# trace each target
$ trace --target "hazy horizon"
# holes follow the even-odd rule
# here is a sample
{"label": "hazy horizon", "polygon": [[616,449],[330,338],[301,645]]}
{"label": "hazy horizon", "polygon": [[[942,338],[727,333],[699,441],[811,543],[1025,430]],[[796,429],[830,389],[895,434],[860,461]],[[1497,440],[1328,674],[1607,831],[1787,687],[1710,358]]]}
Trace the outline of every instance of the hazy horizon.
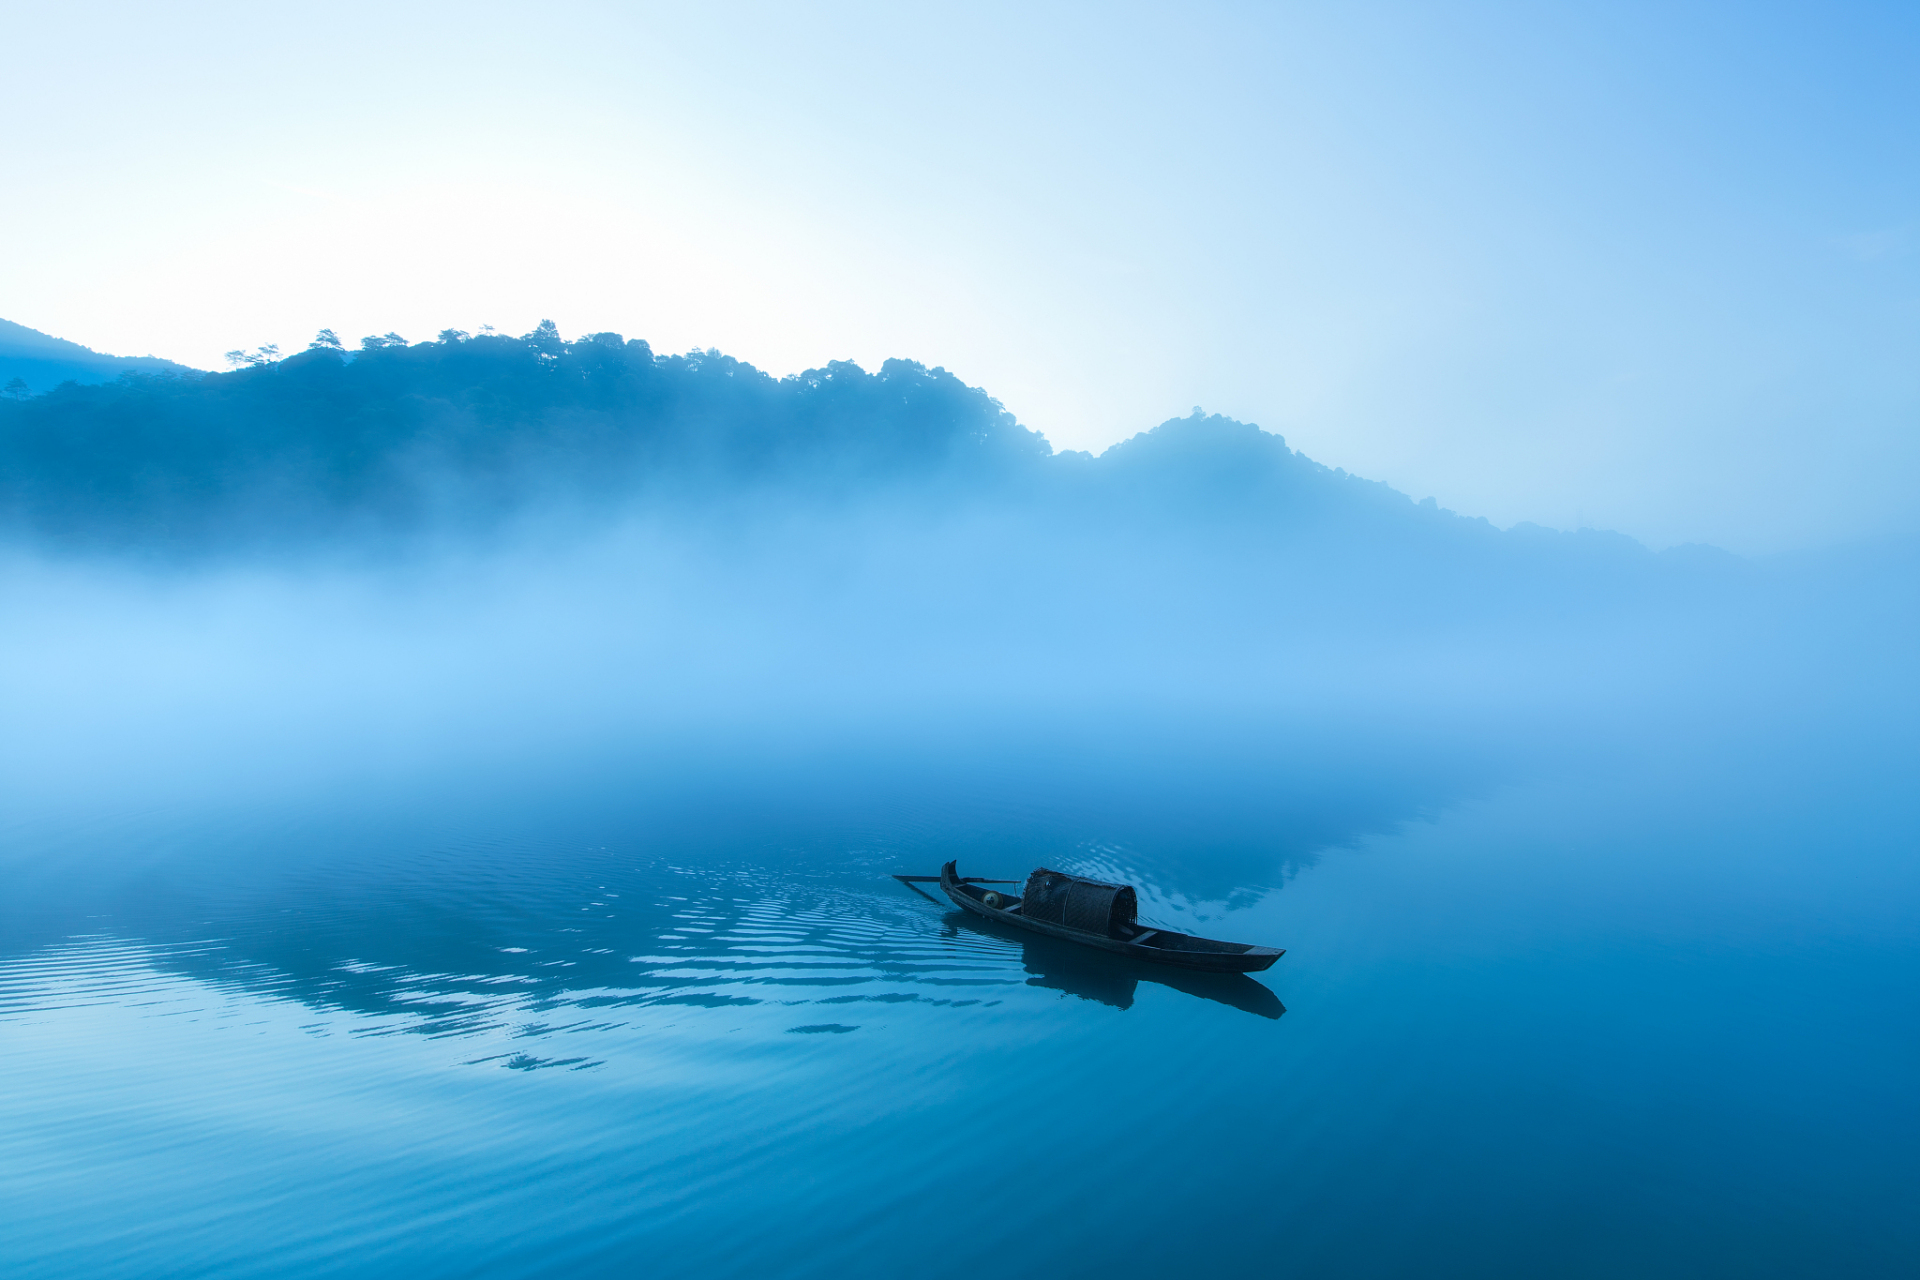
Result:
{"label": "hazy horizon", "polygon": [[[170,370],[164,361],[149,355],[134,356],[94,350],[55,335],[40,335],[55,341],[46,343],[35,340],[31,346],[19,346],[20,355],[9,355],[10,348],[0,343],[0,368],[23,363],[23,356],[57,367],[58,373],[35,379],[44,385],[27,387],[26,394],[43,394],[53,388],[54,379],[71,380],[78,365],[70,365],[58,349],[80,346],[90,363],[79,379],[82,385],[98,385],[125,374],[175,373],[216,374],[236,371],[236,356],[244,356],[264,366],[301,355],[311,348],[298,344],[282,349],[276,348],[271,357],[257,354],[263,347],[243,348],[226,353],[220,368],[202,369],[175,363]],[[1774,555],[1854,547],[1869,547],[1891,541],[1897,543],[1915,536],[1913,530],[1861,532],[1809,544],[1769,548]],[[1136,430],[1087,449],[1072,448],[1058,443],[1036,428],[1028,428],[1054,453],[1084,453],[1096,458],[1107,457],[1114,449],[1150,434],[1152,427],[1142,426]],[[1532,520],[1517,520],[1499,526],[1509,530],[1533,526],[1565,532],[1589,531],[1623,533],[1628,531],[1585,523],[1555,526]],[[1707,539],[1694,539],[1667,543],[1626,533],[1656,551],[1694,546],[1724,549],[1723,544]],[[714,355],[734,361],[732,353],[697,347],[687,353],[687,358],[698,359]],[[817,374],[824,368],[843,364],[859,370],[857,362],[831,362],[819,369],[810,369],[777,376],[786,379]],[[366,341],[391,341],[403,337],[389,330],[383,335],[368,335]],[[1440,510],[1483,520],[1488,517],[1476,511],[1456,512],[1440,503]],[[1210,414],[1197,404],[1189,416],[1223,416],[1232,421],[1235,415]],[[1282,433],[1254,424],[1249,424],[1278,440],[1285,440]],[[349,341],[344,358],[350,362],[355,356],[357,347]],[[747,360],[738,360],[740,365],[755,372],[763,372]],[[37,334],[37,330],[16,323],[15,327]],[[1345,468],[1323,463],[1338,472],[1345,473]],[[987,388],[973,388],[984,395]],[[429,342],[433,339],[420,339],[415,342]],[[1430,496],[1425,502],[1434,505]],[[238,368],[248,367],[243,361]],[[944,367],[934,366],[944,373]],[[882,364],[895,363],[890,359]]]}

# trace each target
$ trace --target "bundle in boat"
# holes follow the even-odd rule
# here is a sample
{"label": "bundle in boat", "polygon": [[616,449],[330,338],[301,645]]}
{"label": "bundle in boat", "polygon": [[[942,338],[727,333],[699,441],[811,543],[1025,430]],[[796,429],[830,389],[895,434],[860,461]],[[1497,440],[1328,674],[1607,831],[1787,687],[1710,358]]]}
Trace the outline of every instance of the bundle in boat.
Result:
{"label": "bundle in boat", "polygon": [[1070,928],[1111,938],[1127,937],[1137,915],[1137,901],[1134,887],[1095,881],[1043,868],[1032,872],[1026,883],[1020,914],[1027,919],[1063,925]]}

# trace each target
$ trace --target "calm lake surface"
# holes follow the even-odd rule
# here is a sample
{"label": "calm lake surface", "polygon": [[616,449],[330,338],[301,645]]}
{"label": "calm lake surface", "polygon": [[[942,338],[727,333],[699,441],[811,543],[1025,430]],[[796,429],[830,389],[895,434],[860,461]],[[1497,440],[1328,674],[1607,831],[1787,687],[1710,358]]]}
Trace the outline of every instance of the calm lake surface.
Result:
{"label": "calm lake surface", "polygon": [[[659,819],[592,804],[316,806],[18,821],[9,829],[0,977],[0,1261],[8,1276],[649,1275],[1897,1276],[1920,1270],[1920,897],[1910,759],[1883,747],[1843,751],[1782,736],[1611,753],[1602,763],[1490,779],[1306,848],[1183,849],[1176,832],[1149,846],[967,804],[794,824]],[[931,872],[948,856],[969,873],[1021,876],[1040,863],[1135,880],[1148,918],[1289,951],[1258,978],[1208,982],[990,931],[895,884],[887,872]]]}

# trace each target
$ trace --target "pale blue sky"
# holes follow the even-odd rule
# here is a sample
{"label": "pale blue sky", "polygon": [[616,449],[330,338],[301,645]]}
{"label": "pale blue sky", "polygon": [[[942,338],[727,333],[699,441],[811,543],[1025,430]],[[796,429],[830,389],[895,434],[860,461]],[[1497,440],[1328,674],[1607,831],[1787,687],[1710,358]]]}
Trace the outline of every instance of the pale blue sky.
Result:
{"label": "pale blue sky", "polygon": [[1098,448],[1195,405],[1262,423],[1316,457],[1496,521],[1618,527],[1658,545],[1697,539],[1763,551],[1920,527],[1920,9],[1911,6],[1121,5],[463,5],[13,6],[0,102],[12,127],[0,191],[0,315],[116,354],[158,354],[209,367],[233,345],[301,345],[319,326],[422,338],[445,326],[521,331],[549,315],[569,334],[612,328],[670,351],[712,344],[779,374],[838,358],[912,356],[985,386],[1059,447]]}

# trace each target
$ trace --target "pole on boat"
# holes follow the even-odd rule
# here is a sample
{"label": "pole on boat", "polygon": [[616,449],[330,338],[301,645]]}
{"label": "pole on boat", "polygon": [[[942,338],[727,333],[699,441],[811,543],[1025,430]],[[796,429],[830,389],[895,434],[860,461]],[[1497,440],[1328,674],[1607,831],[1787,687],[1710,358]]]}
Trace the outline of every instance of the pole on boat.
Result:
{"label": "pole on boat", "polygon": [[[941,877],[935,876],[913,876],[894,873],[893,877],[912,891],[936,903],[941,901],[917,887],[918,883],[937,883]],[[961,883],[982,883],[1015,884],[1021,882],[1010,880],[989,880],[979,877],[965,877]]]}
{"label": "pole on boat", "polygon": [[[940,876],[916,876],[896,874],[891,877],[904,883],[936,883],[940,881]],[[1022,882],[1017,880],[995,879],[980,877],[960,877],[956,882],[961,883],[1016,884]]]}

